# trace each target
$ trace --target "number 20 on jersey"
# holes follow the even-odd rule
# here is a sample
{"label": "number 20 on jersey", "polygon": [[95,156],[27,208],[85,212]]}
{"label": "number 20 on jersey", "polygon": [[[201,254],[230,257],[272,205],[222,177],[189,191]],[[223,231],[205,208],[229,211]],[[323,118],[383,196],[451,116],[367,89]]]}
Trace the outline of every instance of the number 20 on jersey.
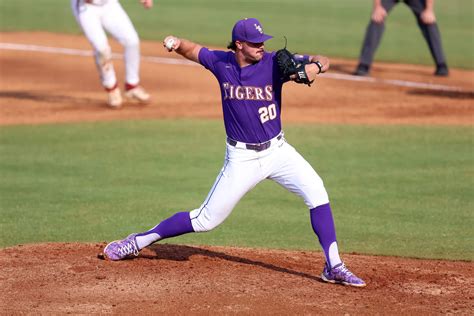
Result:
{"label": "number 20 on jersey", "polygon": [[258,111],[260,115],[260,119],[262,124],[270,120],[271,120],[275,119],[277,115],[276,108],[275,104],[271,104],[268,106],[260,107]]}

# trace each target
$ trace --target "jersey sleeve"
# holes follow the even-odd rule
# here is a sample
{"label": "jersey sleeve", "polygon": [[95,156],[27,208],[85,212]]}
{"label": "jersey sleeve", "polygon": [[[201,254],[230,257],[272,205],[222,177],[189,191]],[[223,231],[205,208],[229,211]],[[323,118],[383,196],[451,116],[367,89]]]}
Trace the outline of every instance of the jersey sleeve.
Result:
{"label": "jersey sleeve", "polygon": [[216,50],[211,50],[203,46],[200,51],[198,56],[199,60],[199,63],[212,72],[216,76],[218,76],[219,69],[222,68],[222,63],[227,63],[233,54],[229,52],[222,51]]}
{"label": "jersey sleeve", "polygon": [[209,70],[213,73],[215,73],[215,62],[218,60],[217,56],[214,51],[207,49],[209,48],[203,47],[200,51],[198,57],[199,59],[199,63]]}
{"label": "jersey sleeve", "polygon": [[295,54],[293,55],[295,59],[296,60],[302,62],[308,63],[310,59],[310,56],[308,55]]}

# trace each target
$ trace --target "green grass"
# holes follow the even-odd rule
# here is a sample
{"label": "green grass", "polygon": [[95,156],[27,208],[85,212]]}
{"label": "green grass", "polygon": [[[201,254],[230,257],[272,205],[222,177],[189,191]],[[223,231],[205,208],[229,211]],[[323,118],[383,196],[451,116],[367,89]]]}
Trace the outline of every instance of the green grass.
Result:
{"label": "green grass", "polygon": [[[274,35],[275,39],[268,42],[268,49],[276,49],[283,45],[283,36],[289,38],[289,49],[301,53],[319,53],[334,57],[358,58],[364,34],[371,12],[371,1],[297,0],[290,1],[276,0],[253,1],[247,0],[224,1],[218,0],[184,0],[180,1],[163,0],[155,2],[155,7],[147,12],[135,1],[121,1],[143,39],[161,41],[166,35],[173,34],[191,39],[202,44],[224,47],[230,39],[230,32],[235,21],[244,17],[255,16],[262,22],[267,33]],[[40,30],[80,34],[80,30],[72,16],[69,0],[43,0],[39,1],[25,0],[0,0],[0,31],[35,31]],[[474,69],[474,1],[469,0],[436,1],[436,12],[448,61],[451,66],[461,68]],[[376,56],[376,61],[385,61],[424,64],[429,65],[433,64],[429,51],[413,16],[407,6],[401,4],[396,6],[387,21],[386,32]]]}
{"label": "green grass", "polygon": [[[148,229],[175,212],[197,208],[207,194],[222,165],[224,156],[224,134],[222,123],[215,121],[160,120],[148,121],[0,127],[0,248],[17,244],[50,241],[102,241],[123,237],[129,233]],[[429,258],[474,259],[473,220],[474,178],[473,127],[397,127],[322,125],[289,125],[286,129],[287,138],[312,164],[324,180],[331,199],[341,251]],[[185,235],[166,242],[176,243],[319,250],[317,240],[311,229],[308,212],[303,202],[271,181],[265,181],[244,197],[224,224],[209,233]]]}

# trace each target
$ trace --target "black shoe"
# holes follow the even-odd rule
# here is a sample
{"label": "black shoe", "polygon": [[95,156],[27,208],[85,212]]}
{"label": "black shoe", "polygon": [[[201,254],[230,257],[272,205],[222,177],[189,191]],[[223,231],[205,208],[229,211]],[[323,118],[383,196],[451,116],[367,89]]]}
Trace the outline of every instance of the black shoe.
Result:
{"label": "black shoe", "polygon": [[370,66],[365,64],[359,64],[357,67],[357,68],[353,74],[353,75],[358,76],[366,76],[368,75],[370,70]]}
{"label": "black shoe", "polygon": [[440,64],[439,66],[438,64],[435,72],[434,75],[437,76],[447,76],[449,75],[449,71],[447,65],[445,64]]}

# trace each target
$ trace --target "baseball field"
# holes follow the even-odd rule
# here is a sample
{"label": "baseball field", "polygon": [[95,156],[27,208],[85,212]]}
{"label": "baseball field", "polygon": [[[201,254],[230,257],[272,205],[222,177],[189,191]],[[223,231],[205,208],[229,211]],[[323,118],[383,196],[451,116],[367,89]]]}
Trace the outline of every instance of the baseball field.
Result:
{"label": "baseball field", "polygon": [[[436,11],[450,70],[450,77],[435,77],[430,54],[411,12],[401,4],[392,13],[370,77],[352,77],[371,8],[371,1],[278,1],[156,0],[154,9],[145,12],[136,1],[122,1],[142,39],[141,82],[153,96],[148,105],[127,103],[119,110],[108,109],[89,46],[71,14],[69,1],[0,1],[0,314],[159,314],[242,314],[246,315],[337,314],[471,314],[474,309],[474,53],[474,0],[436,1]],[[270,181],[264,182],[248,193],[222,225],[208,233],[186,235],[160,242],[142,251],[137,259],[117,262],[101,261],[97,256],[107,242],[149,229],[175,212],[192,210],[202,204],[224,161],[225,137],[218,84],[211,74],[199,65],[193,65],[162,47],[161,40],[171,33],[220,50],[226,47],[234,21],[249,16],[260,18],[266,32],[276,37],[267,44],[269,50],[279,49],[287,36],[290,50],[301,53],[321,53],[331,58],[331,69],[311,87],[287,83],[283,93],[283,122],[286,139],[307,159],[323,179],[332,204],[340,251],[347,266],[368,283],[363,290],[325,284],[319,278],[325,259],[312,228],[305,203]],[[124,70],[121,45],[111,39],[118,79],[123,81]]]}

